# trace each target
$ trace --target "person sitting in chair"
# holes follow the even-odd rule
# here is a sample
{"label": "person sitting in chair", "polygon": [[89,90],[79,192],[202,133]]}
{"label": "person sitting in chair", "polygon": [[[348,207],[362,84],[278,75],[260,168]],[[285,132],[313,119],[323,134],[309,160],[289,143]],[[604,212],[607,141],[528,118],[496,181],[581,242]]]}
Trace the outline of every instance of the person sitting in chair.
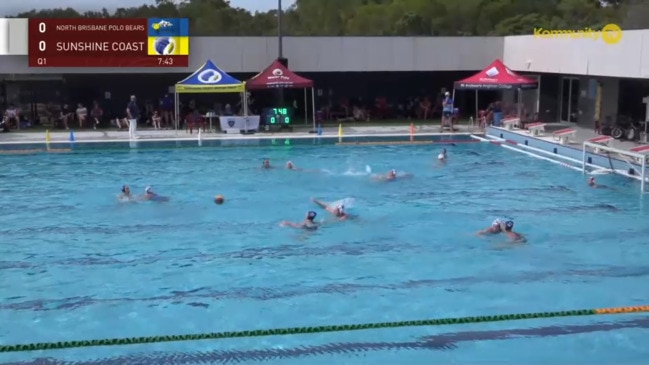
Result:
{"label": "person sitting in chair", "polygon": [[19,112],[17,108],[13,105],[9,105],[8,109],[5,111],[4,118],[4,124],[7,129],[8,132],[11,127],[16,128],[18,127],[19,119]]}

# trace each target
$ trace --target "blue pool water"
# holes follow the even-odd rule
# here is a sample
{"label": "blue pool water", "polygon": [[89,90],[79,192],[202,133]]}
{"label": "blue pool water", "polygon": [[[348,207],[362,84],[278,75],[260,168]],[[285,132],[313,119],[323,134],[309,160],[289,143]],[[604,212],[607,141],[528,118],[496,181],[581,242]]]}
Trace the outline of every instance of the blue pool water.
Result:
{"label": "blue pool water", "polygon": [[[109,144],[75,145],[73,153],[0,156],[0,192],[5,201],[0,207],[0,344],[26,343],[390,321],[649,304],[648,206],[638,195],[638,183],[614,176],[597,177],[612,189],[589,189],[582,174],[485,143],[447,145],[450,158],[445,166],[435,161],[440,145],[335,145],[325,140],[291,141],[251,142],[242,147],[233,142],[207,142],[200,148],[185,143],[142,144],[136,148]],[[645,338],[649,319],[644,313],[394,329],[14,353],[0,353],[0,364],[84,365],[175,364],[437,364],[458,363],[603,364],[640,363],[649,356]],[[282,220],[300,221],[307,210],[316,210],[323,219],[328,215],[309,201],[313,196],[329,201],[353,197],[356,219],[327,225],[311,233],[278,226]],[[478,238],[473,234],[499,217],[513,218],[530,243],[523,246],[503,245],[503,237]],[[172,199],[167,203],[119,203],[116,198],[122,184],[129,184],[137,195],[148,185]],[[373,182],[365,166],[380,174],[394,168],[413,177],[390,183]],[[289,159],[305,171],[288,171],[280,167]],[[265,157],[278,167],[265,171],[258,168]],[[227,201],[219,207],[212,200],[218,193]]]}

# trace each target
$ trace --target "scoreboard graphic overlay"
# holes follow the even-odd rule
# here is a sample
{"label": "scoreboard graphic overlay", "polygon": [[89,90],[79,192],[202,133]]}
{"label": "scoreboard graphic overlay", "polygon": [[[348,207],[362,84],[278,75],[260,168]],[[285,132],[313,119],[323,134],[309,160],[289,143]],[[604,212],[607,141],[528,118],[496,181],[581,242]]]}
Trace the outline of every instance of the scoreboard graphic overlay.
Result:
{"label": "scoreboard graphic overlay", "polygon": [[188,19],[170,18],[154,18],[150,19],[28,19],[28,49],[29,67],[189,67],[189,26]]}

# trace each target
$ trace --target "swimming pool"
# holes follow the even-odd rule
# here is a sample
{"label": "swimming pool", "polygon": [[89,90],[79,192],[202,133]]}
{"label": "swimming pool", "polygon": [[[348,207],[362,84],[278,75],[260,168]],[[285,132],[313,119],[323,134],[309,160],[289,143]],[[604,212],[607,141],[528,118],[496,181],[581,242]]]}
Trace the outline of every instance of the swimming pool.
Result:
{"label": "swimming pool", "polygon": [[[649,303],[649,266],[647,208],[638,196],[636,182],[615,176],[601,176],[598,181],[615,189],[587,189],[583,176],[567,169],[483,143],[449,145],[447,165],[434,161],[441,145],[336,145],[324,139],[298,141],[258,141],[242,148],[231,142],[232,148],[194,147],[196,143],[146,144],[132,150],[121,145],[75,144],[73,153],[0,157],[0,191],[5,200],[0,209],[0,277],[0,344],[9,344],[405,320],[635,305]],[[0,354],[0,364],[129,364],[272,364],[505,363],[613,364],[642,362],[649,354],[644,342],[649,320],[645,314],[615,315],[297,335]],[[356,219],[324,226],[316,232],[303,232],[279,226],[280,220],[300,221],[308,209],[327,217],[309,200],[314,196],[330,201],[353,197]],[[502,246],[502,237],[476,238],[474,233],[498,217],[513,218],[530,243],[520,247]],[[168,204],[116,202],[121,184],[129,184],[138,195],[148,185],[172,199]],[[375,174],[394,169],[414,176],[391,183],[375,182],[368,176],[367,165]],[[287,171],[280,166],[289,159],[305,171]],[[257,168],[265,157],[278,167],[267,171]],[[215,194],[222,194],[227,202],[219,207],[212,201]]]}

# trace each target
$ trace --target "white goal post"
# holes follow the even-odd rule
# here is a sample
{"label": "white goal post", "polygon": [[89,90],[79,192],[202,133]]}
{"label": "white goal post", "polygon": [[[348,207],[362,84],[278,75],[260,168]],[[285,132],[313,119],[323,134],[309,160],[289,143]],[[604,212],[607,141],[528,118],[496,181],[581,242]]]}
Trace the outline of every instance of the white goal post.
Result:
{"label": "white goal post", "polygon": [[[649,149],[639,152],[621,149],[598,143],[590,142],[583,142],[582,161],[582,173],[600,174],[605,173],[614,173],[638,180],[640,181],[641,192],[646,192],[646,183],[649,182],[646,175],[647,169],[647,164],[649,157]],[[610,168],[602,166],[601,169],[588,171],[588,152],[595,153],[603,157],[608,157],[610,162],[611,155],[617,155],[616,158],[626,163],[630,167],[627,169],[616,168],[611,164]],[[640,171],[637,171],[637,167],[633,164],[640,166]]]}

